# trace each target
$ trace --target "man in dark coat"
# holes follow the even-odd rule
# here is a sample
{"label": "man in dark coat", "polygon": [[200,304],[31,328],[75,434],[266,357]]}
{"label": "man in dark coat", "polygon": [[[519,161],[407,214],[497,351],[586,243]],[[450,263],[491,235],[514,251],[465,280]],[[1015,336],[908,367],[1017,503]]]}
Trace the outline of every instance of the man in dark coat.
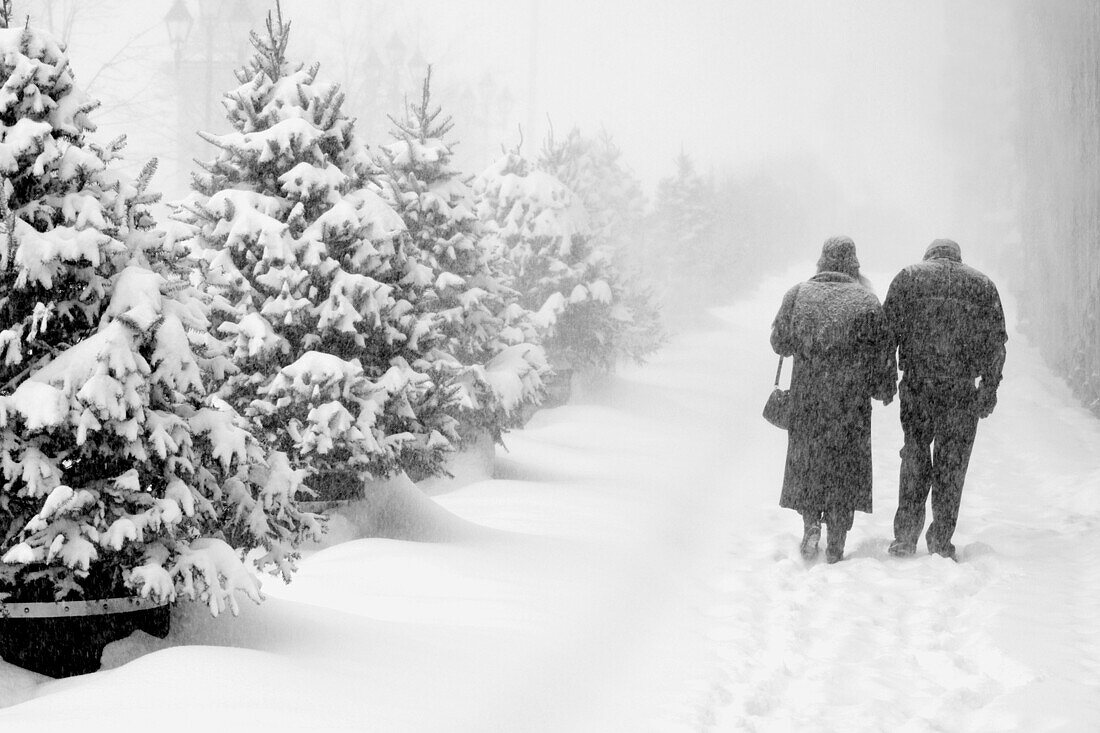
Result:
{"label": "man in dark coat", "polygon": [[853,241],[846,237],[834,237],[825,243],[818,265],[818,275],[788,291],[772,326],[771,343],[777,354],[794,357],[790,396],[792,405],[788,449],[780,505],[800,512],[805,526],[800,552],[808,560],[817,555],[821,523],[828,525],[826,560],[831,563],[842,559],[846,535],[851,527],[855,511],[872,511],[871,397],[888,403],[895,393],[897,373],[888,329],[881,305],[860,274]]}
{"label": "man in dark coat", "polygon": [[954,559],[956,550],[951,541],[956,526],[962,490],[979,420],[993,413],[1005,359],[1007,335],[998,290],[987,276],[962,263],[960,246],[952,240],[937,239],[929,247],[922,262],[906,268],[891,283],[884,307],[899,354],[899,365],[904,374],[900,391],[901,420],[904,433],[898,507],[894,522],[894,540],[888,551],[895,556],[913,555],[924,523],[926,501],[931,491],[932,521],[925,536],[929,552]]}

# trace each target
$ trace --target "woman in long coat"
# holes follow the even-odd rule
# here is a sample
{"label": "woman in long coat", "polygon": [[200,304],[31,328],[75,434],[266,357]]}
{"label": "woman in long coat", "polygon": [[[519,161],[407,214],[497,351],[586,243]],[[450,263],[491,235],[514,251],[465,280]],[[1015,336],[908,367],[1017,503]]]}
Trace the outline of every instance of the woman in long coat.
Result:
{"label": "woman in long coat", "polygon": [[854,242],[848,237],[835,237],[825,241],[814,278],[795,286],[786,294],[772,327],[771,345],[780,356],[794,356],[790,398],[792,405],[787,456],[780,506],[798,511],[804,519],[804,533],[800,550],[807,561],[817,555],[822,521],[828,526],[826,560],[831,563],[842,560],[845,540],[856,511],[872,512],[871,398],[890,403],[896,391],[897,372],[894,351],[881,304],[859,272]]}

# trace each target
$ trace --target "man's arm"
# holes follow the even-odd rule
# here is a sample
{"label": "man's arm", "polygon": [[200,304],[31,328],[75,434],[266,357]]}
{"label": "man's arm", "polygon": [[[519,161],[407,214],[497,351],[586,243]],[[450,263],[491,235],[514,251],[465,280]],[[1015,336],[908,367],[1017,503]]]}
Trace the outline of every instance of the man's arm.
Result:
{"label": "man's arm", "polygon": [[996,287],[990,281],[989,286],[989,302],[986,308],[985,338],[984,351],[979,373],[980,381],[976,403],[976,410],[979,417],[984,418],[991,415],[997,403],[997,390],[1002,380],[1006,353],[1007,334],[1003,310]]}
{"label": "man's arm", "polygon": [[894,278],[889,287],[887,295],[883,303],[883,310],[887,332],[887,342],[886,347],[889,352],[890,368],[894,369],[895,379],[898,367],[897,352],[904,333],[906,329],[906,314],[909,309],[909,295],[910,275],[906,270],[902,270]]}
{"label": "man's arm", "polygon": [[887,324],[890,330],[896,347],[898,334],[903,322],[903,317],[906,306],[908,283],[908,274],[903,270],[894,278],[889,287],[886,298],[883,302],[883,309]]}
{"label": "man's arm", "polygon": [[981,373],[981,386],[987,386],[995,390],[998,388],[1003,376],[1003,368],[1006,358],[1006,348],[1003,342],[991,349],[991,353]]}
{"label": "man's arm", "polygon": [[981,384],[996,389],[1002,380],[1003,367],[1006,359],[1006,351],[1005,344],[1008,340],[1002,304],[996,286],[989,282],[988,303],[986,309],[986,330],[985,353],[980,368]]}

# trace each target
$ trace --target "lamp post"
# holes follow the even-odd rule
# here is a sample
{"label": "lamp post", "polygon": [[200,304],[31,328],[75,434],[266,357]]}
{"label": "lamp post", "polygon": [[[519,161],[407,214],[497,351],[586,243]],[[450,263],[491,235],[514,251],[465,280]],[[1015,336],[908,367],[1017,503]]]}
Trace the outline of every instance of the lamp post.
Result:
{"label": "lamp post", "polygon": [[515,98],[508,87],[504,87],[497,100],[498,110],[498,127],[501,133],[509,129],[509,124],[511,112],[515,102]]}
{"label": "lamp post", "polygon": [[219,10],[220,0],[199,0],[200,18],[204,36],[203,79],[203,120],[202,129],[209,132],[213,125],[212,110],[214,60],[214,37],[217,25],[216,21]]}
{"label": "lamp post", "polygon": [[396,67],[404,63],[406,52],[406,45],[395,31],[392,35],[386,46],[387,56],[391,66]]}
{"label": "lamp post", "polygon": [[479,104],[478,114],[479,126],[482,140],[481,141],[483,148],[489,149],[492,144],[492,140],[497,128],[493,121],[494,101],[496,97],[496,84],[490,72],[485,72],[479,82],[477,95]]}
{"label": "lamp post", "polygon": [[404,107],[402,101],[404,86],[403,71],[407,61],[407,47],[398,34],[394,32],[385,47],[387,64],[387,73],[389,80],[386,99],[383,105],[383,109],[391,110],[395,114],[402,114]]}
{"label": "lamp post", "polygon": [[185,106],[182,102],[181,96],[184,87],[183,66],[183,56],[184,48],[195,21],[183,0],[175,0],[164,19],[169,40],[173,53],[177,89],[176,110],[177,115],[176,156],[177,170],[173,180],[182,181],[187,153],[187,140],[184,132],[186,125]]}
{"label": "lamp post", "polygon": [[427,70],[428,64],[418,47],[408,62],[408,66],[411,78],[414,86],[423,82]]}
{"label": "lamp post", "polygon": [[169,40],[173,50],[177,73],[179,73],[182,59],[183,49],[193,25],[193,18],[186,5],[185,0],[175,0],[164,19]]}
{"label": "lamp post", "polygon": [[540,0],[531,0],[530,13],[530,28],[527,91],[527,119],[528,129],[527,134],[532,141],[532,147],[528,150],[536,150],[534,140],[539,92],[538,91],[539,34],[540,26]]}
{"label": "lamp post", "polygon": [[253,20],[253,8],[249,0],[174,0],[164,19],[168,37],[174,54],[177,80],[178,142],[181,180],[187,160],[201,154],[200,144],[193,132],[199,129],[212,133],[219,124],[214,110],[219,88],[228,88],[232,83],[230,70],[243,60],[247,31]]}

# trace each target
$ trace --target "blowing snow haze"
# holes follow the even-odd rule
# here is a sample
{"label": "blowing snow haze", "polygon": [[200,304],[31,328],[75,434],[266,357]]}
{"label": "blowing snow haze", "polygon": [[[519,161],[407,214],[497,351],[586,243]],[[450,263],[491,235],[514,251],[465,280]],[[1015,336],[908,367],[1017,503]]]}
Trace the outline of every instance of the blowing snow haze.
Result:
{"label": "blowing snow haze", "polygon": [[[936,236],[954,234],[974,216],[959,205],[960,150],[996,102],[997,87],[988,71],[1005,67],[1005,7],[992,2],[899,4],[844,2],[714,0],[679,3],[561,0],[384,3],[371,0],[284,0],[284,12],[294,22],[293,55],[321,62],[321,75],[341,83],[370,145],[385,142],[389,114],[397,114],[405,96],[415,93],[423,66],[433,64],[437,94],[456,121],[459,160],[470,173],[482,170],[504,145],[517,145],[521,125],[525,150],[537,152],[551,124],[559,136],[576,126],[591,134],[605,128],[649,191],[672,171],[682,149],[706,175],[746,177],[762,171],[792,187],[828,185],[836,197],[815,211],[814,244],[836,230],[851,234],[874,262],[877,248],[909,251]],[[166,19],[176,0],[29,0],[15,6],[68,41],[78,80],[105,103],[97,119],[104,136],[126,129],[131,159],[161,158],[160,184],[169,198],[186,193],[193,158],[209,159],[212,151],[193,134],[196,129],[226,130],[219,97],[236,84],[231,72],[245,54],[247,29],[260,27],[270,2],[183,2],[191,21],[182,41],[172,42]]]}
{"label": "blowing snow haze", "polygon": [[[0,457],[0,730],[144,731],[153,719],[190,731],[212,715],[231,730],[540,731],[814,730],[905,731],[1100,730],[1100,573],[1100,4],[1095,0],[683,0],[408,0],[0,0]],[[85,632],[94,615],[123,608],[133,592],[149,601],[146,633]],[[760,411],[782,379],[794,418],[778,431]],[[53,615],[69,636],[17,627]],[[931,486],[930,534],[917,514]],[[782,498],[796,472],[804,500]]]}

